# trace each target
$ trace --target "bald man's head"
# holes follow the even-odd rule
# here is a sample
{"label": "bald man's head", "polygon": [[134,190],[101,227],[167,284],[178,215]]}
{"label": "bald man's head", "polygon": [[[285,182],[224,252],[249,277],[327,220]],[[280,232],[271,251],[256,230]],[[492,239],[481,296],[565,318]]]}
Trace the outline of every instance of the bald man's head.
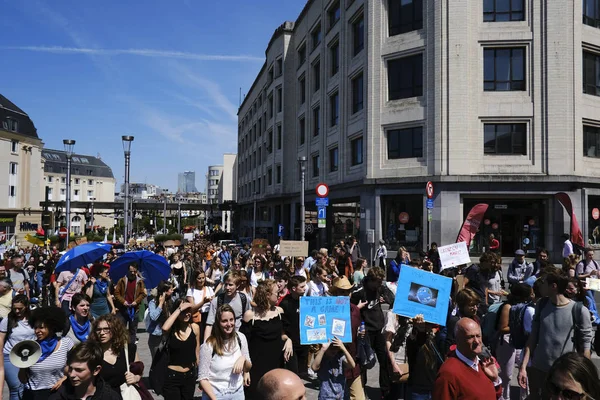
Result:
{"label": "bald man's head", "polygon": [[303,383],[297,375],[285,369],[274,369],[265,374],[260,380],[257,387],[257,391],[263,400],[305,400],[305,388]]}
{"label": "bald man's head", "polygon": [[457,349],[466,357],[473,360],[482,352],[482,340],[481,329],[478,323],[472,319],[465,316],[458,321],[455,329],[455,333]]}

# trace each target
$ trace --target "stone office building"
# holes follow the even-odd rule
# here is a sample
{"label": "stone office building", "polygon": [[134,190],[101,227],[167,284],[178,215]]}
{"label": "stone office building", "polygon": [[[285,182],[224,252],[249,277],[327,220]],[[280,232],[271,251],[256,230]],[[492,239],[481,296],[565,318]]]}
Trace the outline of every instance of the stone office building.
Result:
{"label": "stone office building", "polygon": [[[275,241],[278,223],[284,225],[287,238],[299,238],[300,169],[299,156],[306,157],[307,236],[313,246],[329,245],[349,234],[357,234],[365,245],[368,230],[374,230],[375,241],[383,238],[392,250],[404,245],[412,251],[427,248],[426,181],[435,183],[434,205],[430,226],[430,240],[443,244],[454,242],[465,216],[476,203],[490,204],[472,249],[474,254],[486,247],[486,237],[492,232],[500,239],[502,254],[511,256],[518,247],[534,254],[536,247],[547,247],[557,256],[563,244],[559,236],[569,228],[569,217],[553,196],[559,191],[569,194],[586,240],[593,245],[600,234],[600,97],[600,9],[596,0],[569,0],[558,2],[539,2],[531,0],[487,0],[479,2],[464,0],[309,0],[295,22],[286,22],[277,29],[266,47],[266,60],[238,111],[238,201],[242,206],[241,229],[252,227],[254,199],[257,203],[257,229]],[[326,229],[317,230],[314,188],[321,181],[330,186]]]}

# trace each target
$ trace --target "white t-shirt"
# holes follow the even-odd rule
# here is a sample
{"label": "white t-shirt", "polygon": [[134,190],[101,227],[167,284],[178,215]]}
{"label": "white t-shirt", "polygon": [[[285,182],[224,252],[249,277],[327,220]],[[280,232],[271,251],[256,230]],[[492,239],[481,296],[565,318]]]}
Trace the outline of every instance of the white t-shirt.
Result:
{"label": "white t-shirt", "polygon": [[573,247],[572,243],[568,238],[564,243],[562,252],[563,258],[568,258],[569,255],[573,253]]}
{"label": "white t-shirt", "polygon": [[[194,297],[194,304],[198,304],[201,303],[204,297],[214,297],[214,290],[209,286],[204,286],[203,290],[194,289],[192,288],[188,289],[187,294],[186,292],[186,297]],[[210,302],[205,302],[199,311],[202,313],[208,312],[210,307]]]}
{"label": "white t-shirt", "polygon": [[308,283],[307,296],[312,297],[318,297],[327,296],[328,288],[327,284],[322,282],[321,283],[317,283],[313,280],[312,280]]}

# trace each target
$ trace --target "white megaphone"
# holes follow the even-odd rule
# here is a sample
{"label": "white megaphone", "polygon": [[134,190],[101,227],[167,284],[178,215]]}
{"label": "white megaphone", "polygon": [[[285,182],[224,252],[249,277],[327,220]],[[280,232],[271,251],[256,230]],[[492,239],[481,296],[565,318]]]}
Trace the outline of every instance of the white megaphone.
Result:
{"label": "white megaphone", "polygon": [[10,362],[15,366],[19,368],[27,368],[32,366],[38,361],[42,354],[40,345],[36,341],[32,340],[27,340],[17,343],[12,349],[9,356]]}

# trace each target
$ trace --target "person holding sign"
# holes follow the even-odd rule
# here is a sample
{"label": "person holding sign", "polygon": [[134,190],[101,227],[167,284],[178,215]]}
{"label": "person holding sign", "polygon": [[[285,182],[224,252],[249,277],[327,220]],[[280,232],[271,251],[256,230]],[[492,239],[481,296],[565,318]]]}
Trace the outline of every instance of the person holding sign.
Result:
{"label": "person holding sign", "polygon": [[329,343],[324,344],[315,357],[311,365],[312,369],[316,372],[321,383],[318,400],[338,399],[345,398],[346,384],[346,379],[344,371],[353,369],[356,365],[354,360],[340,339],[336,337]]}

